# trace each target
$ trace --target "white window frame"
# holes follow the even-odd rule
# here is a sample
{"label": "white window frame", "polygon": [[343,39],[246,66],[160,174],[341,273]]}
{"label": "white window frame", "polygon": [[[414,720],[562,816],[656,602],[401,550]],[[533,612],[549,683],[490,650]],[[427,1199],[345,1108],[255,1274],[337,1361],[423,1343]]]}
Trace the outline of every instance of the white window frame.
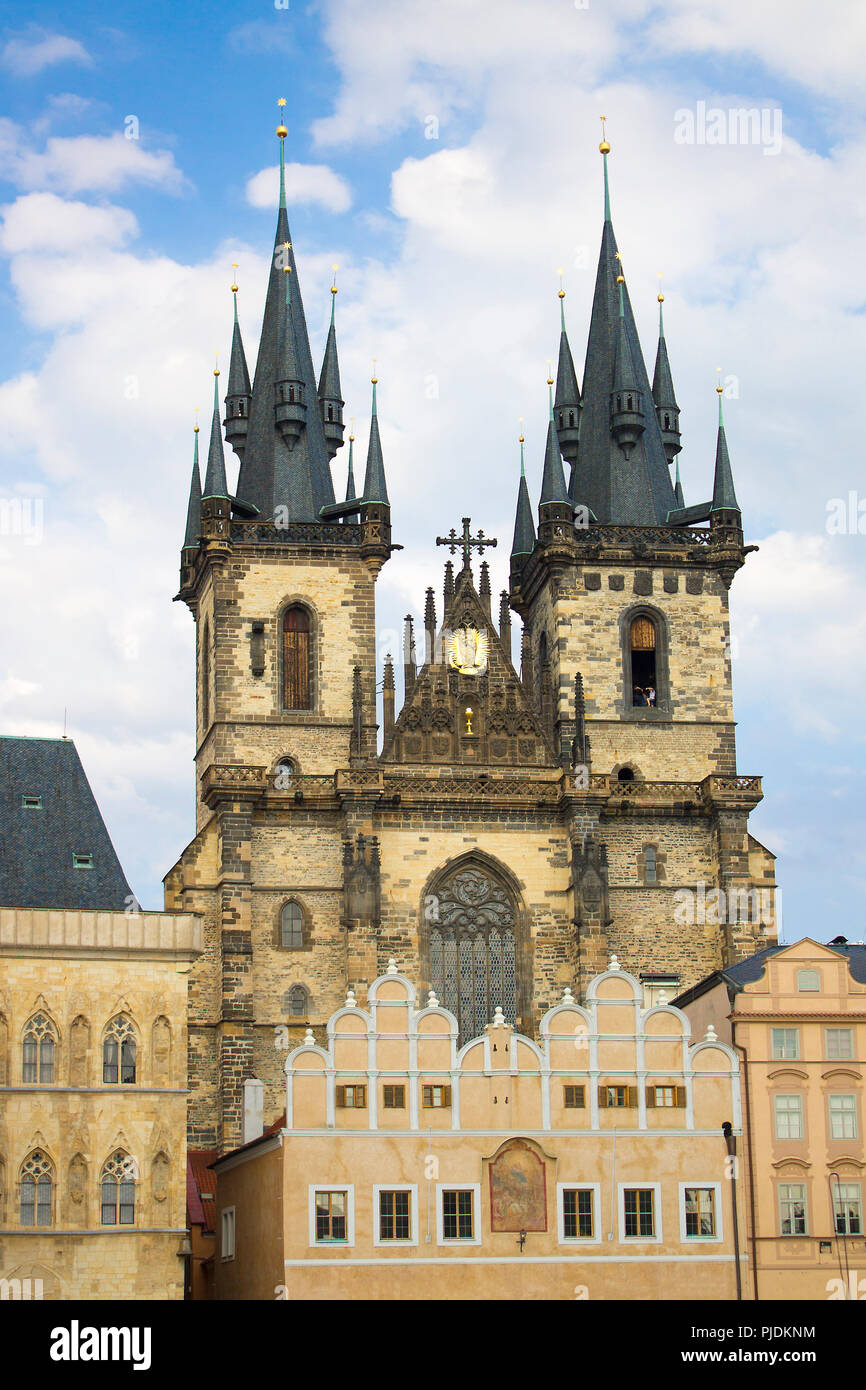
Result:
{"label": "white window frame", "polygon": [[[860,1136],[860,1132],[858,1098],[856,1093],[846,1092],[829,1092],[827,1101],[828,1117],[828,1138],[834,1142],[858,1140]],[[853,1119],[854,1130],[853,1134],[837,1135],[833,1133],[833,1125],[834,1113],[832,1109],[832,1103],[833,1099],[845,1099],[854,1102],[852,1110],[841,1110],[836,1112],[840,1119],[850,1115]]]}
{"label": "white window frame", "polygon": [[[309,1237],[309,1247],[317,1249],[354,1247],[355,1240],[354,1185],[337,1182],[322,1182],[308,1185]],[[316,1208],[315,1199],[318,1192],[344,1192],[346,1196],[346,1215],[347,1235],[344,1240],[333,1240],[317,1241],[316,1236]]]}
{"label": "white window frame", "polygon": [[[640,1244],[662,1244],[661,1184],[657,1182],[649,1182],[634,1180],[618,1183],[619,1240],[621,1244],[629,1246]],[[655,1232],[653,1236],[625,1236],[625,1190],[649,1190],[653,1191],[653,1211]]]}
{"label": "white window frame", "polygon": [[[589,1245],[601,1243],[601,1228],[600,1195],[601,1187],[600,1183],[586,1182],[576,1179],[572,1181],[557,1182],[556,1187],[557,1209],[557,1236],[559,1244],[572,1245]],[[564,1232],[564,1199],[563,1195],[566,1190],[589,1190],[592,1194],[592,1207],[594,1235],[590,1237],[580,1236],[566,1236]]]}
{"label": "white window frame", "polygon": [[[234,1261],[236,1254],[236,1207],[232,1205],[221,1209],[220,1234],[220,1257],[222,1262]],[[227,1226],[230,1231],[230,1241],[226,1240]],[[226,1248],[227,1244],[230,1248]]]}
{"label": "white window frame", "polygon": [[[713,1181],[691,1180],[679,1183],[680,1238],[683,1244],[691,1245],[695,1243],[718,1243],[723,1241],[722,1183]],[[716,1233],[712,1236],[687,1234],[685,1198],[686,1190],[695,1188],[710,1189],[714,1194],[714,1212]]]}
{"label": "white window frame", "polygon": [[[835,1026],[825,1027],[825,1060],[853,1060],[855,1056],[855,1040],[853,1027]],[[847,1034],[850,1040],[850,1051],[844,1054],[838,1053],[832,1056],[829,1045],[829,1038],[831,1034]]]}
{"label": "white window frame", "polygon": [[[373,1185],[373,1243],[374,1247],[397,1248],[418,1247],[418,1184],[386,1183]],[[380,1238],[380,1215],[379,1194],[383,1191],[405,1191],[411,1193],[410,1208],[410,1238],[407,1240]]]}
{"label": "white window frame", "polygon": [[[778,1180],[777,1185],[777,1207],[780,1238],[787,1239],[806,1238],[809,1234],[810,1219],[808,1186],[805,1181],[800,1182],[784,1180]],[[782,1228],[783,1223],[782,1210],[782,1201],[781,1192],[783,1187],[800,1187],[803,1193],[802,1201],[804,1222],[804,1232],[783,1233]]]}
{"label": "white window frame", "polygon": [[[771,1027],[771,1049],[771,1059],[775,1061],[783,1060],[800,1060],[800,1029],[797,1027],[792,1028],[782,1027]],[[775,1033],[793,1034],[795,1041],[795,1049],[792,1055],[788,1055],[787,1051],[783,1049],[782,1053],[777,1053],[775,1049],[774,1035]]]}
{"label": "white window frame", "polygon": [[[437,1244],[445,1247],[480,1245],[482,1241],[481,1234],[481,1184],[456,1181],[448,1183],[436,1183],[436,1212]],[[472,1238],[460,1237],[444,1237],[443,1193],[447,1191],[470,1191],[472,1195],[472,1210],[473,1234]]]}
{"label": "white window frame", "polygon": [[[835,1234],[843,1234],[853,1239],[862,1239],[864,1233],[863,1210],[863,1200],[862,1183],[854,1181],[847,1181],[841,1184],[842,1188],[849,1187],[855,1189],[857,1194],[856,1199],[860,1221],[860,1233],[836,1232],[837,1204],[837,1187],[832,1186],[832,1216]],[[846,1216],[846,1228],[847,1226],[847,1214]]]}
{"label": "white window frame", "polygon": [[[803,1097],[801,1093],[782,1092],[773,1094],[773,1101],[774,1139],[781,1142],[798,1142],[805,1139],[805,1131]],[[799,1133],[795,1135],[791,1134],[779,1134],[779,1117],[781,1113],[789,1118],[796,1113],[799,1123]],[[796,1100],[798,1104],[796,1110],[778,1111],[777,1102],[782,1099],[789,1100]]]}

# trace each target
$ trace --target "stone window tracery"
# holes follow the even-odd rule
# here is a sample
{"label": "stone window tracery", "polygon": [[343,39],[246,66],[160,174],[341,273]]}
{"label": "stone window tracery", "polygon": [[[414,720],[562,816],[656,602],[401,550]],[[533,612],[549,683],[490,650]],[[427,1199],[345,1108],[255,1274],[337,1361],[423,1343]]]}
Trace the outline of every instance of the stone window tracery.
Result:
{"label": "stone window tracery", "polygon": [[480,1035],[493,1017],[496,1006],[501,1006],[506,1021],[514,1026],[517,1015],[517,972],[516,903],[503,886],[482,865],[465,865],[444,876],[434,890],[429,939],[431,985],[442,1005],[458,1018],[460,1044]]}
{"label": "stone window tracery", "polygon": [[136,1074],[137,1048],[135,1033],[131,1020],[125,1015],[119,1015],[107,1025],[103,1040],[103,1084],[109,1085],[124,1084],[136,1084]]}
{"label": "stone window tracery", "polygon": [[22,1055],[22,1083],[27,1084],[53,1084],[55,1077],[55,1051],[57,1039],[53,1024],[46,1014],[39,1012],[33,1016],[26,1026],[23,1038]]}
{"label": "stone window tracery", "polygon": [[21,1173],[20,1200],[20,1225],[25,1226],[51,1226],[53,1218],[53,1198],[54,1172],[52,1163],[43,1150],[36,1149],[32,1152],[22,1166]]}

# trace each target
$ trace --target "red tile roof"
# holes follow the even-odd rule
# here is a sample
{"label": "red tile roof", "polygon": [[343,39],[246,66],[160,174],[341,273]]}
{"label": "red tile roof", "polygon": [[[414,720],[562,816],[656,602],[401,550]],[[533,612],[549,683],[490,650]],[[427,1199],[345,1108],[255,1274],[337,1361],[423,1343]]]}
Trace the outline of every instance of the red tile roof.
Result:
{"label": "red tile roof", "polygon": [[[218,1149],[189,1149],[187,1168],[187,1205],[188,1221],[190,1225],[200,1225],[204,1234],[211,1234],[215,1231],[214,1217],[215,1219],[216,1174],[207,1166],[218,1157]],[[207,1194],[203,1202],[202,1194]]]}

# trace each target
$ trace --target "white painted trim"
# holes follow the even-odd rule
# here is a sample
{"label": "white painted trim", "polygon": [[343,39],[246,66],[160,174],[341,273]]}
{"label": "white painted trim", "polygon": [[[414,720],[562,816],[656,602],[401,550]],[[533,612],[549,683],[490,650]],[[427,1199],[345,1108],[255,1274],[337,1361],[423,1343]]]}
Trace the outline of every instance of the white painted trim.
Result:
{"label": "white painted trim", "polygon": [[[396,1248],[418,1245],[418,1184],[383,1183],[373,1185],[373,1210],[372,1214],[373,1226],[373,1246]],[[384,1239],[380,1238],[380,1220],[379,1195],[381,1191],[406,1191],[410,1193],[410,1240]]]}
{"label": "white painted trim", "polygon": [[[443,1245],[447,1247],[480,1245],[482,1241],[481,1230],[481,1183],[470,1183],[450,1182],[452,1183],[436,1183],[436,1235],[437,1245]],[[469,1238],[445,1238],[444,1233],[444,1219],[442,1195],[445,1191],[470,1191],[472,1195],[472,1208],[473,1236]]]}
{"label": "white painted trim", "polygon": [[[661,1184],[657,1182],[644,1182],[633,1180],[617,1183],[619,1230],[619,1243],[626,1247],[637,1244],[660,1244],[662,1240],[662,1223]],[[625,1236],[625,1220],[624,1199],[626,1190],[653,1190],[653,1210],[655,1234],[651,1236]],[[617,1131],[618,1137],[622,1134]]]}
{"label": "white painted trim", "polygon": [[[354,1184],[320,1182],[308,1185],[309,1247],[318,1249],[354,1247],[355,1241],[354,1206]],[[316,1238],[316,1220],[315,1199],[317,1192],[344,1192],[347,1198],[346,1207],[347,1237],[344,1241],[331,1240],[319,1242]]]}
{"label": "white painted trim", "polygon": [[[679,1198],[680,1238],[682,1243],[687,1246],[695,1244],[720,1243],[724,1240],[723,1226],[722,1186],[721,1182],[692,1180],[678,1183]],[[685,1193],[687,1188],[700,1188],[711,1189],[714,1194],[714,1213],[716,1234],[712,1236],[691,1236],[686,1233]]]}
{"label": "white painted trim", "polygon": [[[560,1244],[585,1246],[601,1243],[601,1213],[600,1202],[601,1184],[576,1180],[556,1183],[557,1229],[557,1239]],[[563,1194],[565,1190],[588,1190],[592,1192],[592,1215],[594,1235],[590,1237],[567,1237],[564,1232],[564,1207]]]}
{"label": "white painted trim", "polygon": [[[234,1205],[222,1208],[220,1212],[220,1262],[227,1262],[234,1261],[236,1248],[236,1209]],[[230,1248],[227,1252],[224,1248],[226,1242],[225,1238],[226,1234],[227,1217],[231,1218],[229,1225],[231,1234]]]}
{"label": "white painted trim", "polygon": [[[431,1257],[419,1256],[407,1259],[392,1258],[388,1259],[365,1258],[284,1260],[284,1266],[291,1268],[304,1268],[314,1266],[371,1266],[386,1267],[396,1265],[452,1265],[456,1264],[475,1265],[576,1265],[648,1263],[659,1264],[706,1264],[735,1263],[734,1254],[666,1255],[624,1255],[606,1256],[585,1253],[580,1255],[532,1256],[453,1256]],[[740,1257],[741,1264],[746,1265],[749,1257],[744,1253]]]}

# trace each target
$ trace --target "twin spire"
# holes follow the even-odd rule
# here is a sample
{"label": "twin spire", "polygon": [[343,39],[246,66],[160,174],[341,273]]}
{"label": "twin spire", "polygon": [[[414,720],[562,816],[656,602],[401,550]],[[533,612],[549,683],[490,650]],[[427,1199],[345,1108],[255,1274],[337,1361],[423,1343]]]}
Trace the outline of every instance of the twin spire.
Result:
{"label": "twin spire", "polygon": [[[713,502],[685,508],[677,456],[681,452],[680,411],[675,394],[664,328],[662,292],[658,292],[659,334],[652,388],[649,381],[612,225],[608,161],[610,149],[603,129],[600,151],[603,159],[604,221],[581,393],[566,329],[563,288],[560,281],[560,335],[559,358],[544,457],[539,519],[562,519],[558,509],[566,499],[575,512],[581,506],[600,524],[638,526],[684,525],[710,518],[712,512],[738,512],[721,412]],[[512,556],[525,556],[535,543],[523,464],[523,439],[521,435],[521,472]],[[571,465],[570,482],[566,490],[562,458]],[[669,471],[675,464],[674,481]]]}
{"label": "twin spire", "polygon": [[[228,493],[219,410],[215,403],[204,490],[200,493],[197,466],[191,483],[185,548],[194,543],[191,528],[200,527],[200,496],[229,498],[237,515],[273,517],[279,509],[290,522],[331,522],[336,506],[330,464],[343,443],[344,423],[335,323],[336,277],[331,287],[331,315],[320,374],[316,381],[286,206],[285,140],[288,134],[281,101],[277,133],[280,149],[280,190],[276,231],[255,373],[251,384],[238,317],[236,276],[232,284],[234,307],[231,353],[225,402],[225,437],[240,461],[236,499]],[[387,491],[378,425],[374,387],[368,470],[363,499],[387,503]],[[350,448],[350,500],[355,500]]]}

